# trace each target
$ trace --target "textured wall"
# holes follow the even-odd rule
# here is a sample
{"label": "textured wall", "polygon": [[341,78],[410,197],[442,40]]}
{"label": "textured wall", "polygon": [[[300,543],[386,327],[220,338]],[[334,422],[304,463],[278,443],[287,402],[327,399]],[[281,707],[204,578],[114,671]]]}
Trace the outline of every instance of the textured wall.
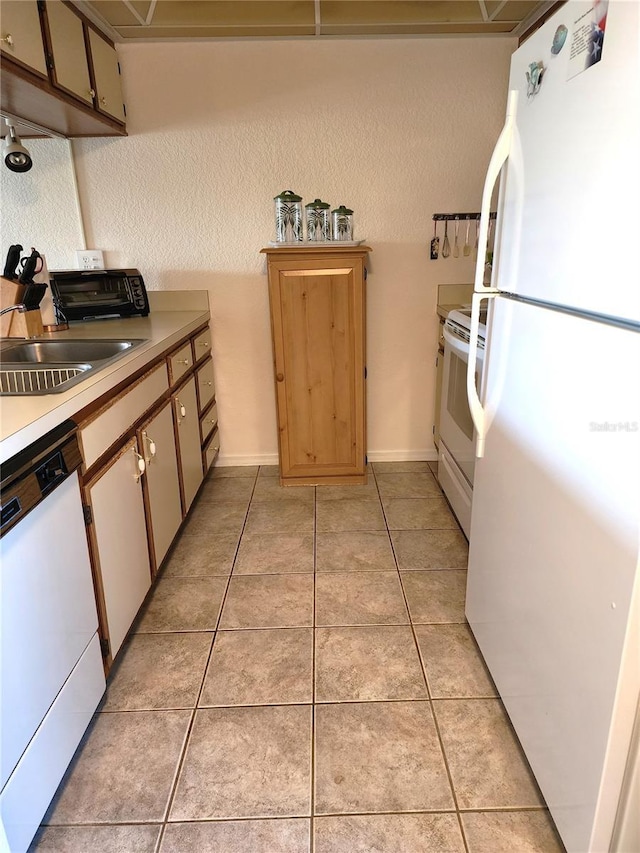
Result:
{"label": "textured wall", "polygon": [[45,255],[49,269],[61,269],[75,266],[75,250],[82,248],[81,231],[71,167],[69,144],[66,140],[54,139],[24,139],[24,144],[32,154],[33,168],[25,173],[12,172],[2,165],[0,169],[0,186],[1,212],[0,224],[2,264],[10,244],[21,243],[27,253],[32,245]]}
{"label": "textured wall", "polygon": [[469,259],[428,261],[433,211],[478,209],[485,167],[504,116],[509,58],[514,41],[489,39],[366,39],[361,40],[214,42],[124,45],[120,49],[130,137],[77,142],[79,176],[89,245],[105,250],[107,264],[139,266],[150,289],[206,288],[210,293],[223,458],[230,462],[264,460],[277,451],[266,267],[259,250],[274,236],[272,197],[290,187],[308,201],[319,196],[334,206],[343,203],[355,210],[355,237],[366,238],[373,249],[368,284],[368,444],[371,458],[425,458],[433,453],[431,434],[437,342],[436,289],[439,283],[472,280],[472,265]]}

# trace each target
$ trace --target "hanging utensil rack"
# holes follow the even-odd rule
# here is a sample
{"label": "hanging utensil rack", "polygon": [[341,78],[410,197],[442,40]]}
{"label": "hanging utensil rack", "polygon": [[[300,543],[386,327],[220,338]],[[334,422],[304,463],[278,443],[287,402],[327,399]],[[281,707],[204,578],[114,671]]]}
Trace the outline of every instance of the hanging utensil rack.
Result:
{"label": "hanging utensil rack", "polygon": [[[467,220],[479,220],[481,216],[480,212],[462,212],[460,213],[434,213],[432,216],[432,220],[439,221]],[[497,212],[490,212],[490,219],[495,220],[497,217]]]}

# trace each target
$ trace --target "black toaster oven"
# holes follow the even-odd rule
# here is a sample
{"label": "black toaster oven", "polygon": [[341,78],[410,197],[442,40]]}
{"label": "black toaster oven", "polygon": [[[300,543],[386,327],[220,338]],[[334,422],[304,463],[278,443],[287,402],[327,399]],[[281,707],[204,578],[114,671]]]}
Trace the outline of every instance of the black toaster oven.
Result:
{"label": "black toaster oven", "polygon": [[149,304],[142,276],[137,269],[110,269],[108,270],[84,270],[50,271],[50,281],[51,293],[58,321],[63,322],[113,317],[146,316],[149,312]]}

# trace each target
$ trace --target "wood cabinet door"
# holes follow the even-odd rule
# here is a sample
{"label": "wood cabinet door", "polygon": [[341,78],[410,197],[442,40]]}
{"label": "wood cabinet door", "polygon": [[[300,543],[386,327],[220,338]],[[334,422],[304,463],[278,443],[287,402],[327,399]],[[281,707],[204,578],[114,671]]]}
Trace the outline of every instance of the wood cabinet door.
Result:
{"label": "wood cabinet door", "polygon": [[135,438],[130,440],[114,458],[88,485],[86,489],[92,510],[91,534],[93,541],[93,554],[97,572],[96,585],[102,588],[102,604],[99,608],[105,620],[112,656],[115,657],[151,585],[151,576],[142,488],[138,463],[138,446]]}
{"label": "wood cabinet door", "polygon": [[153,569],[155,573],[162,562],[182,521],[182,516],[177,456],[171,402],[167,401],[164,405],[139,431],[139,444],[146,464],[145,479],[147,514]]}
{"label": "wood cabinet door", "polygon": [[281,479],[301,477],[351,477],[365,474],[365,420],[364,365],[365,341],[364,312],[364,258],[337,257],[294,261],[270,261],[270,287],[279,428]]}
{"label": "wood cabinet door", "polygon": [[48,0],[46,7],[49,32],[54,65],[54,84],[91,105],[94,101],[94,93],[92,89],[85,43],[83,22],[74,12],[60,0]]}
{"label": "wood cabinet door", "polygon": [[88,27],[89,40],[96,90],[96,105],[99,110],[124,123],[125,117],[118,60],[115,48],[93,29]]}
{"label": "wood cabinet door", "polygon": [[183,515],[187,513],[203,479],[203,467],[200,436],[200,429],[195,376],[192,375],[185,384],[180,387],[173,397],[174,413],[181,475],[183,506]]}
{"label": "wood cabinet door", "polygon": [[37,0],[3,0],[2,11],[0,50],[7,56],[18,61],[47,79],[47,68]]}

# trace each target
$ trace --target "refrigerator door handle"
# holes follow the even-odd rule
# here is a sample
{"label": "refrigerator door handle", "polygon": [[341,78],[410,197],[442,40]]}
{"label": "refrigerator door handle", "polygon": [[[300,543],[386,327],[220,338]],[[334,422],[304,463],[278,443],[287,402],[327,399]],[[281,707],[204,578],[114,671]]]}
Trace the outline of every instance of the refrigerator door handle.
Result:
{"label": "refrigerator door handle", "polygon": [[476,434],[476,443],[475,452],[476,458],[482,458],[484,454],[485,437],[489,426],[489,420],[487,412],[480,399],[476,385],[476,364],[478,349],[478,342],[479,320],[481,301],[485,299],[495,298],[497,292],[479,293],[474,292],[472,296],[471,326],[470,331],[468,360],[467,365],[467,394],[470,411]]}
{"label": "refrigerator door handle", "polygon": [[518,90],[511,90],[509,94],[505,124],[498,138],[487,169],[482,198],[474,288],[475,293],[494,293],[498,290],[489,286],[485,286],[483,282],[488,240],[488,229],[490,218],[490,209],[494,186],[504,165],[510,154],[513,133],[515,125],[518,96]]}

